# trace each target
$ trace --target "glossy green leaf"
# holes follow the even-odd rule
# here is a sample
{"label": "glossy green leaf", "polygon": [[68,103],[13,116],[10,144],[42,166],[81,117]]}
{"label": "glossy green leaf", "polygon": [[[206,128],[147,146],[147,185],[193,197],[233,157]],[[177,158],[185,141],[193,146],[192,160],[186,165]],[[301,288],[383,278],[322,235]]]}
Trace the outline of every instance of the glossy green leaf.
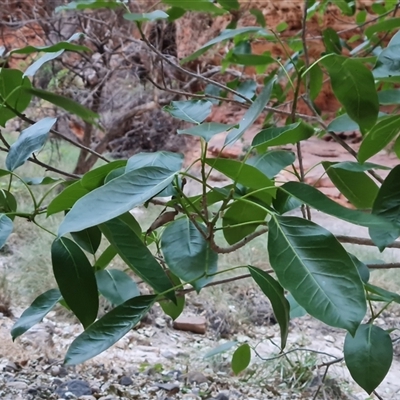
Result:
{"label": "glossy green leaf", "polygon": [[[173,274],[180,278],[182,281],[190,283],[198,292],[208,283],[213,279],[207,275],[214,274],[218,268],[218,255],[211,249],[209,245],[193,223],[187,218],[182,218],[171,222],[163,232],[161,238],[161,247],[166,263]],[[206,232],[205,226],[200,225],[202,229]]]}
{"label": "glossy green leaf", "polygon": [[323,80],[323,74],[322,70],[319,65],[320,64],[314,64],[312,68],[309,71],[309,93],[311,100],[315,100],[319,94],[322,88]]}
{"label": "glossy green leaf", "polygon": [[364,324],[359,327],[354,338],[347,333],[344,344],[344,358],[351,375],[356,382],[370,395],[379,385],[382,382],[389,370],[393,359],[393,345],[389,333],[377,326],[370,324]]}
{"label": "glossy green leaf", "polygon": [[358,272],[363,283],[367,283],[369,280],[370,276],[370,272],[368,266],[364,263],[360,261],[357,257],[350,253],[348,253],[348,254],[352,260],[357,269]]}
{"label": "glossy green leaf", "polygon": [[11,330],[11,335],[13,340],[20,336],[42,320],[54,307],[61,299],[61,292],[57,289],[51,289],[38,296],[28,308],[24,311],[20,317],[13,326]]}
{"label": "glossy green leaf", "polygon": [[337,133],[353,131],[359,131],[359,127],[358,125],[355,121],[350,118],[348,114],[343,114],[331,121],[328,126],[327,129],[328,132],[333,132]]}
{"label": "glossy green leaf", "polygon": [[92,226],[94,227],[87,228],[79,232],[71,232],[71,235],[74,240],[81,248],[90,253],[94,255],[98,249],[100,245],[101,241],[101,230],[96,226]]}
{"label": "glossy green leaf", "polygon": [[267,176],[271,178],[275,177],[279,172],[288,166],[294,163],[296,157],[294,153],[290,151],[282,150],[273,150],[257,156],[249,158],[246,162],[246,164],[251,165],[255,167],[262,172]]}
{"label": "glossy green leaf", "polygon": [[370,293],[372,293],[381,297],[381,300],[389,303],[390,302],[394,302],[400,304],[400,295],[396,293],[387,290],[376,286],[369,283],[365,283],[364,288]]}
{"label": "glossy green leaf", "polygon": [[244,343],[237,348],[233,354],[231,364],[233,372],[237,375],[238,374],[247,368],[250,363],[251,359],[251,351],[250,346],[246,343]]}
{"label": "glossy green leaf", "polygon": [[[236,91],[244,96],[250,100],[255,96],[257,88],[257,83],[253,80],[247,80],[243,82],[239,84],[239,85],[236,89]],[[236,95],[234,95],[234,100],[244,103],[245,101],[244,99]]]}
{"label": "glossy green leaf", "polygon": [[336,168],[331,168],[335,163],[324,161],[322,164],[327,174],[335,186],[356,208],[363,209],[368,209],[372,208],[373,203],[378,193],[379,188],[375,182],[364,172],[357,172]]}
{"label": "glossy green leaf", "polygon": [[96,168],[84,174],[81,180],[81,184],[87,191],[91,191],[103,185],[106,177],[113,170],[121,168],[126,166],[127,162],[126,160],[116,160]]}
{"label": "glossy green leaf", "polygon": [[67,187],[51,201],[47,208],[47,216],[53,215],[53,214],[67,210],[73,206],[75,202],[90,192],[81,185],[81,181],[77,181]]}
{"label": "glossy green leaf", "polygon": [[369,39],[374,33],[381,32],[388,32],[392,30],[400,27],[400,18],[389,18],[373,24],[369,26],[365,29],[364,33]]}
{"label": "glossy green leaf", "polygon": [[[100,227],[101,231],[110,243],[116,250],[118,254],[133,272],[151,286],[156,292],[160,293],[169,290],[173,287],[166,273],[143,242],[142,240],[128,225],[118,218],[116,218],[103,223]],[[171,293],[171,300],[176,298]]]}
{"label": "glossy green leaf", "polygon": [[140,295],[140,291],[136,284],[129,275],[122,271],[114,269],[104,269],[97,272],[95,276],[99,292],[112,304],[117,306],[132,298]]}
{"label": "glossy green leaf", "polygon": [[162,3],[175,7],[180,7],[188,11],[207,12],[211,13],[215,15],[221,15],[227,12],[223,9],[216,6],[214,3],[207,0],[186,1],[178,0],[162,0]]}
{"label": "glossy green leaf", "polygon": [[73,114],[77,115],[85,121],[90,123],[94,123],[99,117],[98,114],[83,106],[79,103],[69,98],[62,96],[58,95],[58,94],[40,89],[32,88],[23,88],[24,94],[32,95],[47,101],[57,106],[62,108],[66,111]]}
{"label": "glossy green leaf", "polygon": [[94,267],[95,271],[98,271],[106,268],[114,258],[117,254],[117,252],[114,246],[110,245],[109,245],[95,262]]}
{"label": "glossy green leaf", "polygon": [[65,5],[56,7],[55,11],[58,12],[65,10],[75,10],[92,9],[105,8],[114,9],[123,5],[123,2],[119,1],[107,0],[79,0],[77,1],[72,1]]}
{"label": "glossy green leaf", "polygon": [[276,196],[273,200],[273,205],[276,211],[281,214],[284,214],[293,210],[300,207],[303,203],[302,201],[281,190],[277,190]]}
{"label": "glossy green leaf", "polygon": [[212,108],[212,103],[207,100],[189,100],[187,101],[172,101],[170,105],[164,107],[164,110],[176,118],[184,121],[196,124],[200,124],[210,115]]}
{"label": "glossy green leaf", "polygon": [[8,216],[4,214],[0,214],[0,249],[3,247],[11,233],[12,233],[13,227],[13,223],[11,219]]}
{"label": "glossy green leaf", "polygon": [[258,27],[242,27],[244,28],[232,29],[226,29],[222,31],[220,35],[210,40],[194,53],[187,57],[182,60],[180,64],[183,64],[196,59],[203,54],[209,49],[216,44],[220,43],[226,40],[232,39],[241,35],[253,35],[270,36],[265,30]]}
{"label": "glossy green leaf", "polygon": [[240,9],[240,5],[238,1],[239,0],[218,0],[218,3],[224,8],[229,11],[232,10],[238,10]]}
{"label": "glossy green leaf", "polygon": [[400,44],[399,44],[389,46],[385,49],[380,52],[375,66],[372,72],[375,79],[398,82],[400,79]]}
{"label": "glossy green leaf", "polygon": [[259,116],[263,111],[271,96],[273,87],[275,83],[275,79],[271,79],[268,84],[265,85],[261,93],[257,97],[250,107],[246,112],[240,122],[238,127],[231,130],[228,134],[225,141],[225,146],[230,145],[234,143],[241,138],[247,129],[256,121]]}
{"label": "glossy green leaf", "polygon": [[378,118],[379,106],[378,98],[375,86],[374,78],[370,70],[360,62],[349,58],[336,55],[331,55],[320,61],[327,70],[330,77],[333,91],[336,97],[343,106],[350,118],[357,122],[361,129],[369,129],[374,126]]}
{"label": "glossy green leaf", "polygon": [[400,235],[400,212],[399,214],[400,206],[400,165],[398,165],[392,169],[382,184],[377,196],[373,205],[372,212],[373,214],[381,217],[393,223],[398,228],[390,229],[383,227],[373,228],[369,230],[370,237],[381,251],[387,246],[394,242]]}
{"label": "glossy green leaf", "polygon": [[224,174],[231,179],[244,186],[249,187],[254,189],[271,188],[271,194],[275,193],[275,190],[273,181],[257,168],[251,165],[243,163],[239,161],[227,159],[206,159],[206,164]]}
{"label": "glossy green leaf", "polygon": [[168,20],[170,22],[172,22],[182,17],[186,12],[187,11],[179,7],[172,7],[167,10],[168,17],[169,15]]}
{"label": "glossy green leaf", "polygon": [[[265,66],[277,61],[271,55],[267,54],[258,55],[254,54],[244,54],[232,52],[226,57],[226,61],[240,65],[256,67],[257,66]],[[241,98],[239,98],[241,102],[245,101]],[[234,100],[238,99],[237,95]],[[245,96],[248,97],[249,93]],[[248,98],[255,96],[254,95]]]}
{"label": "glossy green leaf", "polygon": [[342,49],[341,40],[339,36],[333,28],[329,27],[325,29],[324,29],[322,33],[324,45],[327,53],[333,53],[340,54],[342,53]]}
{"label": "glossy green leaf", "polygon": [[91,324],[96,319],[99,305],[97,286],[93,269],[84,252],[70,239],[62,237],[55,240],[52,245],[51,252],[53,271],[54,275],[63,298],[67,304],[80,321],[85,328]]}
{"label": "glossy green leaf", "polygon": [[383,90],[379,92],[378,91],[378,95],[379,103],[382,105],[399,105],[400,103],[400,89],[386,89],[388,90]]}
{"label": "glossy green leaf", "polygon": [[[168,299],[163,300],[159,301],[159,303],[163,311],[174,320],[178,318],[181,314],[185,307],[185,303],[186,303],[184,294],[176,297],[176,303]],[[174,285],[175,286],[181,286],[181,280],[170,271],[168,271],[169,278]]]}
{"label": "glossy green leaf", "polygon": [[56,121],[56,118],[50,118],[46,117],[22,131],[16,142],[13,143],[10,148],[6,158],[6,168],[11,171],[13,171],[25,163],[32,154],[40,150],[44,145],[47,139],[50,130]]}
{"label": "glossy green leaf", "polygon": [[383,218],[373,214],[369,214],[359,210],[355,210],[344,207],[329,198],[317,189],[309,185],[298,182],[289,182],[280,187],[285,191],[311,207],[321,211],[327,214],[341,219],[354,224],[371,228],[380,228],[393,229],[395,226],[391,222],[386,220]]}
{"label": "glossy green leaf", "polygon": [[144,317],[156,300],[156,296],[152,295],[135,297],[116,307],[94,323],[74,340],[68,350],[64,361],[66,365],[74,365],[82,363],[92,358],[106,350],[118,341],[134,327]]}
{"label": "glossy green leaf", "polygon": [[[10,192],[6,190],[2,189],[0,189],[0,214],[4,214],[16,212],[17,210],[17,202],[13,194]],[[12,215],[7,216],[12,220],[14,220],[15,216],[16,215]]]}
{"label": "glossy green leaf", "polygon": [[43,52],[50,53],[57,52],[61,50],[74,51],[76,52],[81,51],[86,51],[91,52],[91,49],[85,46],[74,44],[67,41],[63,41],[49,46],[33,46],[29,45],[22,48],[10,51],[10,55],[15,54],[31,54],[37,52]]}
{"label": "glossy green leaf", "polygon": [[45,177],[41,177],[25,178],[24,181],[26,184],[31,185],[46,185],[53,184],[59,182],[66,182],[61,179],[52,178],[52,177],[47,176]]}
{"label": "glossy green leaf", "polygon": [[[260,224],[260,221],[264,221],[267,215],[267,211],[265,209],[258,207],[256,203],[246,202],[236,201],[225,211],[222,219],[224,239],[231,245],[238,242],[245,237],[255,231]],[[240,226],[234,227],[239,224]],[[250,222],[257,221],[254,223]]]}
{"label": "glossy green leaf", "polygon": [[177,130],[177,134],[186,134],[203,138],[207,143],[217,134],[228,131],[234,127],[235,127],[235,124],[224,124],[213,122],[205,123],[189,128],[186,128]]}
{"label": "glossy green leaf", "polygon": [[126,167],[126,172],[132,171],[132,170],[150,166],[155,167],[159,167],[167,169],[175,172],[180,170],[182,166],[183,162],[183,154],[179,153],[175,153],[167,151],[157,151],[159,152],[147,153],[142,152],[136,154],[129,158]]}
{"label": "glossy green leaf", "polygon": [[306,315],[307,315],[307,311],[302,307],[301,307],[290,293],[286,296],[288,303],[289,301],[290,309],[290,320],[294,319],[295,318],[300,318]]}
{"label": "glossy green leaf", "polygon": [[274,312],[275,317],[280,327],[281,335],[281,351],[285,348],[289,331],[290,307],[289,303],[284,294],[284,291],[281,285],[268,273],[258,268],[251,266],[247,266],[252,277],[270,301]]}
{"label": "glossy green leaf", "polygon": [[364,162],[387,146],[396,136],[400,131],[400,116],[397,115],[384,118],[377,123],[364,137],[358,152],[358,156],[357,157],[360,162]]}
{"label": "glossy green leaf", "polygon": [[147,13],[127,13],[123,15],[123,18],[129,21],[141,22],[154,21],[160,19],[166,19],[170,16],[168,14],[161,10],[157,10]]}
{"label": "glossy green leaf", "polygon": [[[7,121],[15,117],[17,115],[11,109],[6,106],[6,104],[20,113],[21,113],[27,108],[31,101],[32,96],[28,93],[23,92],[23,88],[28,89],[32,87],[31,83],[28,77],[24,77],[22,72],[20,70],[5,68],[0,68],[0,126],[4,127]],[[3,103],[5,100],[7,104]]]}
{"label": "glossy green leaf", "polygon": [[281,285],[290,292],[298,303],[311,315],[329,325],[345,329],[354,335],[366,312],[366,303],[363,285],[355,265],[343,247],[330,232],[314,223],[303,218],[280,216],[272,216],[269,224],[268,251],[271,265],[274,270]]}
{"label": "glossy green leaf", "polygon": [[306,140],[314,134],[314,128],[306,123],[302,121],[281,127],[273,127],[265,129],[261,131],[254,137],[252,142],[252,146],[257,148],[259,151],[263,151],[268,147],[285,145],[290,143],[295,144],[302,140]]}
{"label": "glossy green leaf", "polygon": [[142,204],[158,194],[172,182],[176,173],[168,169],[157,167],[144,167],[125,173],[125,174],[110,181],[104,185],[92,191],[77,201],[64,219],[59,228],[59,237],[69,232],[79,231],[91,226],[98,225],[121,215],[137,206]]}
{"label": "glossy green leaf", "polygon": [[362,163],[347,161],[342,162],[332,163],[331,162],[330,168],[333,169],[342,169],[347,171],[356,172],[365,172],[369,170],[378,169],[385,170],[389,170],[392,168],[378,164],[366,162],[361,164]]}
{"label": "glossy green leaf", "polygon": [[355,8],[355,4],[353,0],[333,0],[332,2],[341,10],[343,14],[350,16],[354,15],[356,7]]}

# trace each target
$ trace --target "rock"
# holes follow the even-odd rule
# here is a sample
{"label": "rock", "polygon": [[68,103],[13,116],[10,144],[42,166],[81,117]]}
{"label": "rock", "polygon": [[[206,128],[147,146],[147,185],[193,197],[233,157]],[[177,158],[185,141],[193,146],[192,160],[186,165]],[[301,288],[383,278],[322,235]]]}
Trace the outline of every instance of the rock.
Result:
{"label": "rock", "polygon": [[7,382],[7,387],[12,388],[18,390],[25,390],[28,386],[28,384],[24,382],[20,381],[10,381],[12,382]]}
{"label": "rock", "polygon": [[180,392],[179,391],[179,385],[177,384],[165,383],[157,383],[154,385],[158,387],[158,388],[169,392],[174,391],[174,393]]}
{"label": "rock", "polygon": [[216,397],[211,400],[229,400],[229,393],[220,392]]}
{"label": "rock", "polygon": [[79,400],[96,400],[96,397],[95,397],[91,395],[83,395],[85,396],[81,396],[80,395]]}
{"label": "rock", "polygon": [[55,377],[59,376],[61,368],[58,366],[52,366],[50,370],[51,375],[54,377]]}
{"label": "rock", "polygon": [[206,332],[206,328],[207,324],[205,318],[200,316],[180,316],[175,320],[173,324],[173,328],[177,330],[189,331],[195,333],[203,334]]}
{"label": "rock", "polygon": [[204,374],[198,371],[192,371],[183,376],[183,377],[187,379],[189,383],[195,383],[200,384],[209,382],[208,381],[208,380]]}
{"label": "rock", "polygon": [[161,328],[166,327],[167,324],[164,318],[158,317],[155,319],[155,323],[157,327]]}
{"label": "rock", "polygon": [[78,379],[74,379],[61,384],[56,388],[55,393],[60,396],[65,397],[67,397],[67,394],[72,394],[76,397],[80,397],[86,395],[91,395],[92,393],[90,386],[87,382]]}
{"label": "rock", "polygon": [[120,384],[124,386],[128,386],[133,384],[133,380],[128,376],[122,376],[119,381],[119,385]]}

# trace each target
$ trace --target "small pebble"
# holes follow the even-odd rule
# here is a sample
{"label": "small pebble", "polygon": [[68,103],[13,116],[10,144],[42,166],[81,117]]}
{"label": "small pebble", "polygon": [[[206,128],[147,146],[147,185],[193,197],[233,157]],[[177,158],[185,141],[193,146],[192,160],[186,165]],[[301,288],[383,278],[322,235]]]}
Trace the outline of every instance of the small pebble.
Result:
{"label": "small pebble", "polygon": [[14,389],[19,390],[25,390],[28,386],[28,384],[24,382],[18,381],[10,381],[12,382],[7,382],[7,386]]}
{"label": "small pebble", "polygon": [[119,385],[120,384],[124,386],[128,386],[133,384],[133,380],[128,376],[122,376],[119,381]]}

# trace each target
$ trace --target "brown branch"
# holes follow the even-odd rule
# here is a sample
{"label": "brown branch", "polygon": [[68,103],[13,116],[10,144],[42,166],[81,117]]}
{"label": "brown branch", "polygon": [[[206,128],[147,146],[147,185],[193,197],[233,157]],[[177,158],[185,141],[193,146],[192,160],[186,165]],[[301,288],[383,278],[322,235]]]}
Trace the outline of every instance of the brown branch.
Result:
{"label": "brown branch", "polygon": [[[340,235],[336,235],[336,239],[342,243],[346,243],[359,245],[368,246],[376,246],[374,242],[370,239],[366,238],[355,237]],[[387,248],[391,248],[400,249],[400,242],[395,242],[389,245],[385,247]]]}

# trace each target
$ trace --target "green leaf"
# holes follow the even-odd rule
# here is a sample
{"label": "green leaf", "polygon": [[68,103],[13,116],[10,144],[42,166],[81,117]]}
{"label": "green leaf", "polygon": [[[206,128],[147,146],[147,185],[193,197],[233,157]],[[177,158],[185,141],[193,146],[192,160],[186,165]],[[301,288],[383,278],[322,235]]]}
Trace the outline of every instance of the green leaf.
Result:
{"label": "green leaf", "polygon": [[251,351],[250,346],[246,343],[244,343],[237,348],[233,354],[231,364],[233,372],[237,375],[238,374],[247,368],[250,363],[251,359]]}
{"label": "green leaf", "polygon": [[[6,68],[0,68],[0,126],[5,127],[6,122],[17,116],[7,105],[11,107],[20,113],[21,113],[29,106],[32,96],[28,93],[24,92],[23,89],[31,88],[31,83],[28,77],[24,77],[22,72],[18,70]],[[6,101],[6,104],[3,102]]]}
{"label": "green leaf", "polygon": [[0,214],[0,249],[3,247],[11,233],[12,233],[13,227],[13,223],[11,219],[8,216],[4,214]]}
{"label": "green leaf", "polygon": [[358,124],[349,117],[348,114],[343,114],[331,121],[328,126],[327,129],[328,132],[333,132],[338,133],[352,131],[359,131],[359,128]]}
{"label": "green leaf", "polygon": [[379,92],[378,91],[378,95],[379,103],[382,105],[396,105],[400,104],[400,89],[386,89],[388,90],[383,90]]}
{"label": "green leaf", "polygon": [[100,256],[96,261],[94,265],[94,269],[97,271],[105,269],[110,263],[117,254],[117,252],[114,246],[110,245],[109,245]]}
{"label": "green leaf", "polygon": [[240,122],[238,127],[231,130],[227,136],[225,142],[225,146],[230,145],[234,143],[241,138],[247,129],[256,121],[259,116],[263,111],[271,96],[273,87],[275,83],[275,79],[271,79],[268,84],[265,85],[261,93],[257,97],[250,107],[246,112]]}
{"label": "green leaf", "polygon": [[80,321],[85,328],[89,326],[96,319],[99,305],[97,286],[93,269],[84,252],[71,240],[67,238],[58,238],[53,243],[51,249],[52,262],[54,275],[63,298],[67,304]]}
{"label": "green leaf", "polygon": [[323,40],[325,47],[327,53],[332,53],[341,54],[342,52],[341,40],[339,36],[336,31],[332,28],[328,27],[329,28],[324,29],[322,33],[323,36]]}
{"label": "green leaf", "polygon": [[330,168],[333,169],[342,169],[347,171],[356,172],[364,172],[366,171],[375,169],[390,170],[391,168],[381,165],[373,163],[366,162],[362,164],[361,164],[357,162],[343,161],[345,162],[331,163]]}
{"label": "green leaf", "polygon": [[169,15],[168,20],[170,22],[172,22],[182,17],[186,12],[187,11],[179,7],[172,7],[167,10],[168,17]]}
{"label": "green leaf", "polygon": [[207,0],[186,1],[178,0],[162,0],[162,3],[175,7],[179,7],[189,11],[207,12],[212,13],[216,15],[222,15],[226,13],[226,10],[223,9],[216,6],[211,2]]}
{"label": "green leaf", "polygon": [[356,382],[370,395],[379,385],[382,382],[389,370],[393,359],[393,345],[389,333],[377,326],[370,324],[364,324],[359,327],[354,337],[348,334],[346,336],[344,346],[344,358],[351,375]]}
{"label": "green leaf", "polygon": [[304,183],[296,182],[289,182],[280,187],[280,188],[311,207],[321,211],[327,214],[357,225],[364,226],[370,228],[381,228],[392,229],[396,227],[393,224],[380,217],[373,214],[369,214],[362,211],[350,209],[342,206],[329,198],[317,189]]}
{"label": "green leaf", "polygon": [[158,194],[172,182],[176,173],[168,169],[157,167],[144,167],[127,172],[123,175],[112,180],[100,187],[92,191],[77,201],[64,219],[59,228],[59,237],[69,232],[79,231],[91,226],[98,225],[121,215],[137,206],[142,204]]}
{"label": "green leaf", "polygon": [[295,318],[299,318],[304,316],[307,315],[307,311],[302,307],[301,307],[290,293],[286,297],[288,301],[290,306],[290,320],[294,319]]}
{"label": "green leaf", "polygon": [[327,174],[335,186],[356,208],[363,209],[368,209],[372,208],[373,203],[378,193],[379,189],[376,183],[364,172],[357,172],[336,168],[331,168],[335,163],[325,161],[321,163]]}
{"label": "green leaf", "polygon": [[154,21],[160,19],[166,19],[170,16],[168,14],[161,10],[156,10],[149,13],[127,13],[123,15],[123,18],[129,21],[141,22]]}
{"label": "green leaf", "polygon": [[50,130],[56,121],[56,118],[50,118],[46,117],[22,131],[16,142],[13,143],[10,148],[6,158],[6,168],[11,171],[13,171],[24,164],[33,153],[39,151],[44,145],[47,139]]}
{"label": "green leaf", "polygon": [[314,134],[314,128],[306,123],[302,121],[281,127],[273,127],[265,129],[261,131],[254,137],[252,142],[252,146],[257,148],[260,152],[264,151],[268,147],[285,145],[290,143],[295,144],[302,140],[306,140]]}
{"label": "green leaf", "polygon": [[239,0],[218,0],[218,3],[225,9],[229,11],[232,10],[238,10],[240,9],[240,5],[238,1]]}
{"label": "green leaf", "polygon": [[212,103],[207,100],[189,100],[187,101],[172,101],[170,105],[164,107],[164,110],[176,118],[190,123],[199,124],[205,120],[210,114],[212,109]]}
{"label": "green leaf", "polygon": [[[224,213],[222,220],[224,237],[228,243],[231,245],[238,242],[245,237],[255,231],[260,224],[260,221],[264,221],[267,215],[267,211],[253,203],[249,202],[242,202],[239,200],[231,204],[227,210]],[[233,225],[238,225],[238,223],[242,225],[236,227]],[[256,221],[254,223],[250,224],[252,221]],[[246,226],[241,224],[246,223]]]}
{"label": "green leaf", "polygon": [[266,153],[249,158],[246,162],[246,164],[251,165],[255,167],[262,172],[267,176],[271,178],[275,177],[281,170],[290,165],[294,163],[296,157],[294,153],[289,151],[283,150],[273,150]]}
{"label": "green leaf", "polygon": [[[50,53],[57,52],[61,50],[74,51],[76,52],[81,51],[86,51],[91,52],[91,49],[85,46],[79,45],[74,44],[66,41],[62,41],[50,46],[33,46],[29,45],[22,48],[10,51],[9,55],[16,54],[31,54],[37,52],[43,52]],[[78,34],[79,36],[83,36],[82,34]],[[24,74],[28,76],[30,75]]]}
{"label": "green leaf", "polygon": [[229,130],[236,126],[235,124],[224,124],[213,122],[203,123],[190,128],[186,128],[177,130],[177,134],[186,134],[203,138],[208,143],[212,138],[215,135]]}
{"label": "green leaf", "polygon": [[275,317],[279,324],[281,333],[281,351],[285,348],[289,330],[289,318],[290,306],[288,301],[285,297],[283,288],[274,278],[264,271],[256,267],[248,266],[250,274],[270,301],[274,312]]}
{"label": "green leaf", "polygon": [[271,196],[275,191],[274,182],[261,171],[257,168],[251,165],[243,163],[239,161],[227,159],[206,159],[205,162],[211,167],[217,170],[236,182],[250,188],[254,189],[271,188]]}
{"label": "green leaf", "polygon": [[353,262],[357,269],[361,279],[363,283],[367,283],[369,280],[370,276],[370,272],[368,266],[364,263],[360,261],[357,257],[350,253],[348,253]]}
{"label": "green leaf", "polygon": [[178,171],[181,169],[183,162],[183,155],[179,153],[175,153],[166,151],[160,151],[152,153],[143,153],[145,152],[138,153],[129,158],[126,167],[126,172],[145,167],[159,167],[167,169],[174,172]]}
{"label": "green leaf", "polygon": [[389,302],[387,303],[394,302],[400,304],[400,295],[397,295],[399,294],[384,289],[376,286],[369,283],[365,283],[364,286],[367,291],[376,295],[380,296],[382,301]]}
{"label": "green leaf", "polygon": [[396,240],[400,235],[400,165],[398,165],[392,169],[381,186],[372,208],[372,213],[384,219],[393,223],[397,228],[390,230],[384,227],[378,228],[380,227],[374,228],[369,230],[370,237],[381,251]]}
{"label": "green leaf", "polygon": [[11,330],[11,335],[13,340],[20,336],[42,320],[53,308],[61,299],[61,292],[57,289],[51,289],[38,296],[28,308],[24,311],[20,317],[13,326]]}
{"label": "green leaf", "polygon": [[47,216],[49,216],[59,212],[64,211],[72,207],[75,203],[78,200],[90,192],[82,186],[80,180],[75,182],[68,186],[58,195],[51,201],[47,208]]}
{"label": "green leaf", "polygon": [[[165,261],[172,273],[182,280],[191,284],[198,292],[208,283],[213,279],[207,276],[213,274],[218,270],[218,255],[211,249],[209,245],[193,223],[186,216],[169,224],[162,234],[161,239],[161,249],[164,255]],[[205,226],[200,225],[205,234],[206,232]]]}
{"label": "green leaf", "polygon": [[396,137],[400,131],[400,116],[396,115],[394,116],[386,117],[378,122],[364,137],[358,152],[358,156],[357,157],[360,162],[364,162],[384,148]]}
{"label": "green leaf", "polygon": [[88,191],[91,191],[103,185],[105,179],[110,172],[116,169],[126,166],[127,162],[126,160],[116,160],[96,168],[84,174],[80,181],[83,188],[84,188]]}
{"label": "green leaf", "polygon": [[346,251],[333,235],[325,229],[310,221],[297,217],[273,216],[269,223],[268,250],[271,265],[274,270],[281,285],[290,292],[298,303],[312,316],[331,326],[345,329],[354,335],[366,312],[366,303],[364,289],[356,267]]}
{"label": "green leaf", "polygon": [[385,49],[380,52],[377,61],[373,70],[373,75],[375,79],[386,81],[391,81],[398,82],[400,75],[400,44],[398,44],[389,46]]}
{"label": "green leaf", "polygon": [[[101,231],[110,243],[116,250],[118,254],[133,272],[151,286],[156,292],[161,293],[169,290],[173,288],[171,282],[163,269],[146,246],[138,235],[124,222],[118,218],[116,218],[106,222],[100,226]],[[173,292],[170,296],[171,299],[176,300]]]}
{"label": "green leaf", "polygon": [[47,185],[59,182],[65,182],[61,179],[54,178],[47,176],[45,177],[41,177],[25,178],[24,181],[26,184],[31,185]]}
{"label": "green leaf", "polygon": [[309,71],[309,89],[310,99],[315,100],[319,94],[322,88],[323,80],[323,74],[322,70],[319,65],[320,64],[314,64],[310,70]]}
{"label": "green leaf", "polygon": [[[17,211],[17,203],[15,198],[13,194],[10,192],[6,190],[2,189],[0,189],[0,214],[2,214],[13,213]],[[10,220],[14,220],[15,216],[16,215],[9,215]]]}
{"label": "green leaf", "polygon": [[[166,315],[170,316],[174,320],[178,318],[181,314],[185,306],[185,298],[184,293],[183,295],[176,297],[176,303],[168,299],[162,300],[158,302]],[[170,271],[168,271],[168,275],[172,283],[176,286],[181,286],[181,280]]]}
{"label": "green leaf", "polygon": [[273,205],[276,211],[281,214],[284,214],[293,210],[300,207],[303,203],[302,201],[292,196],[286,192],[282,190],[278,190],[276,194],[276,196],[273,200]]}
{"label": "green leaf", "polygon": [[366,28],[364,32],[364,34],[368,37],[366,38],[371,38],[375,33],[380,32],[388,32],[392,30],[400,27],[400,18],[389,18],[373,24]]}
{"label": "green leaf", "polygon": [[214,38],[205,44],[199,49],[194,53],[180,61],[182,65],[190,61],[197,59],[200,55],[204,54],[207,50],[216,44],[220,43],[226,40],[232,39],[240,36],[241,35],[247,35],[247,36],[251,34],[264,36],[265,37],[270,35],[264,30],[258,27],[243,27],[245,28],[231,29],[226,29],[222,31],[220,35]]}
{"label": "green leaf", "polygon": [[101,241],[101,230],[96,226],[91,227],[78,232],[71,232],[71,235],[76,243],[84,250],[94,255],[98,249],[100,245]]}
{"label": "green leaf", "polygon": [[140,292],[136,284],[129,275],[122,271],[114,269],[105,269],[99,271],[95,274],[98,289],[101,294],[114,305],[119,305],[132,298],[140,295]]}
{"label": "green leaf", "polygon": [[151,294],[146,296],[137,296],[116,307],[94,323],[74,340],[68,350],[64,361],[66,365],[74,365],[82,363],[92,358],[106,350],[114,344],[133,328],[144,316],[150,309],[157,297]]}
{"label": "green leaf", "polygon": [[[232,52],[234,53],[229,53],[225,60],[239,65],[250,66],[265,66],[277,61],[271,55],[267,54],[258,55],[254,54],[244,54],[238,53]],[[253,93],[253,96],[249,97],[249,93],[246,96],[251,99],[254,95],[256,93]],[[237,100],[238,98],[235,94],[234,100]],[[241,98],[239,98],[242,103],[245,101]]]}
{"label": "green leaf", "polygon": [[343,14],[350,16],[354,15],[356,9],[355,4],[353,0],[333,0],[332,2],[336,5],[337,5],[340,10],[341,10]]}
{"label": "green leaf", "polygon": [[372,128],[375,124],[378,118],[379,106],[378,98],[375,86],[374,78],[370,70],[360,62],[349,58],[336,55],[331,55],[324,58],[321,62],[327,70],[330,77],[333,91],[336,97],[343,106],[350,118],[357,122],[362,130]]}
{"label": "green leaf", "polygon": [[68,112],[77,115],[85,121],[91,123],[95,123],[95,120],[99,118],[98,114],[81,105],[81,104],[69,98],[47,91],[39,89],[33,88],[23,88],[23,93],[31,95],[38,97],[55,105],[62,108]]}
{"label": "green leaf", "polygon": [[228,341],[214,348],[206,353],[203,358],[205,359],[213,357],[213,356],[218,355],[225,352],[229,350],[233,347],[237,345],[239,343],[236,341]]}
{"label": "green leaf", "polygon": [[90,9],[105,8],[114,9],[123,5],[123,2],[119,1],[105,0],[100,1],[98,0],[79,0],[77,1],[73,1],[65,5],[56,7],[55,11],[58,12],[66,10],[77,10]]}

